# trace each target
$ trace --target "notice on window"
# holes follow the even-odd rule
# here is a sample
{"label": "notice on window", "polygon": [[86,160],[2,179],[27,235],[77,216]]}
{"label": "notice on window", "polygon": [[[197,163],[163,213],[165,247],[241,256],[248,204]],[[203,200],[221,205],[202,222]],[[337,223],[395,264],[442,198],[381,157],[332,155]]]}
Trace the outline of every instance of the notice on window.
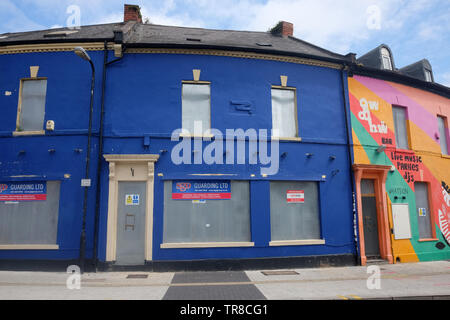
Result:
{"label": "notice on window", "polygon": [[420,216],[424,217],[427,216],[427,212],[426,208],[420,208],[418,209],[419,213],[419,217]]}
{"label": "notice on window", "polygon": [[130,194],[125,196],[125,205],[130,206],[138,206],[140,203],[140,195],[138,194]]}
{"label": "notice on window", "polygon": [[206,180],[200,181],[173,181],[172,188],[172,200],[226,200],[231,199],[231,181],[227,180],[226,181],[216,180]]}
{"label": "notice on window", "polygon": [[36,181],[34,182],[14,182],[0,183],[0,201],[4,201],[8,202],[13,201],[47,201],[47,185],[46,181]]}
{"label": "notice on window", "polygon": [[304,190],[287,190],[286,198],[288,203],[304,203],[305,201],[305,199]]}

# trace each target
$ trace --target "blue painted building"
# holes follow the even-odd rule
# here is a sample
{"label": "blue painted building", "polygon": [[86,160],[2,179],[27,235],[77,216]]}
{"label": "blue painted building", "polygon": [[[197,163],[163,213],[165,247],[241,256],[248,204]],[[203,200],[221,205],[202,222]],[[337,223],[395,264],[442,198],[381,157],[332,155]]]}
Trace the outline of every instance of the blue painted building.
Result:
{"label": "blue painted building", "polygon": [[[346,66],[353,62],[353,55],[341,56],[294,38],[291,23],[281,22],[269,32],[242,32],[170,27],[142,24],[137,7],[126,6],[125,23],[82,27],[76,31],[55,30],[3,35],[0,41],[0,105],[4,114],[0,119],[0,184],[6,187],[0,206],[0,257],[1,261],[78,260],[80,253],[80,235],[86,231],[86,258],[96,260],[103,267],[138,265],[167,270],[171,268],[221,268],[257,266],[264,262],[270,266],[297,265],[319,266],[355,263],[356,252],[349,127]],[[80,46],[86,49],[96,69],[92,125],[89,131],[90,66],[72,52]],[[90,161],[90,187],[83,187],[87,157]],[[87,148],[89,132],[92,140],[89,158]],[[30,194],[42,200],[26,200]],[[85,188],[89,197],[84,203]]]}

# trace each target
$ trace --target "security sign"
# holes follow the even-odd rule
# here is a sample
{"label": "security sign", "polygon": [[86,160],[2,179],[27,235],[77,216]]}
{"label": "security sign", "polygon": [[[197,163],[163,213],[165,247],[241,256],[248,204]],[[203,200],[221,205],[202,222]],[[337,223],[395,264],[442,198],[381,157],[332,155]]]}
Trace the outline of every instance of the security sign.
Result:
{"label": "security sign", "polygon": [[0,183],[0,202],[5,201],[43,201],[47,200],[47,181],[34,181],[32,182],[10,182]]}
{"label": "security sign", "polygon": [[136,206],[140,204],[140,195],[138,194],[130,194],[126,195],[125,203],[127,206],[131,206],[136,205]]}
{"label": "security sign", "polygon": [[305,201],[305,199],[304,190],[287,190],[287,194],[286,198],[288,203],[304,203]]}
{"label": "security sign", "polygon": [[204,180],[200,181],[190,180],[185,181],[173,181],[172,190],[172,200],[226,200],[231,199],[231,180]]}

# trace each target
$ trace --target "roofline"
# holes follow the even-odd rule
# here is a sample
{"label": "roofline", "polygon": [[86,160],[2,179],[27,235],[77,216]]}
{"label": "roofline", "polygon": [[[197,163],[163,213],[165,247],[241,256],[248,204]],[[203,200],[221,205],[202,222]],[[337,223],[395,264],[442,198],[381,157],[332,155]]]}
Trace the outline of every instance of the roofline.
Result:
{"label": "roofline", "polygon": [[175,43],[171,44],[165,43],[125,43],[126,48],[144,48],[183,49],[203,49],[218,50],[231,51],[250,52],[262,54],[267,54],[274,55],[295,57],[302,58],[311,59],[343,65],[349,65],[352,61],[350,55],[349,57],[343,56],[343,59],[333,58],[329,58],[321,56],[313,55],[309,54],[278,50],[273,50],[265,48],[247,48],[243,47],[220,45],[192,44],[179,44]]}
{"label": "roofline", "polygon": [[437,94],[446,98],[450,98],[450,88],[435,82],[429,82],[425,81],[412,77],[402,74],[396,71],[382,70],[374,68],[368,67],[363,66],[358,64],[351,64],[350,69],[351,73],[363,76],[371,77],[375,78],[394,82],[407,85],[412,87],[433,93]]}

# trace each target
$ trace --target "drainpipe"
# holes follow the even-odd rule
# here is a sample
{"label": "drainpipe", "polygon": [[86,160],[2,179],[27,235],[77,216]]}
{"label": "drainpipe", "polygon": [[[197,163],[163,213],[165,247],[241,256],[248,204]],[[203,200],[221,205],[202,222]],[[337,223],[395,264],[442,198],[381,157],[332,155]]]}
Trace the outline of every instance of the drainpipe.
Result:
{"label": "drainpipe", "polygon": [[[351,181],[352,199],[353,224],[354,232],[354,239],[357,257],[358,261],[360,256],[359,249],[358,233],[357,212],[355,186],[355,179],[353,170],[352,165],[354,161],[352,151],[352,144],[350,143],[352,138],[351,123],[351,119],[349,119],[349,115],[347,107],[349,107],[348,99],[347,94],[345,89],[345,85],[347,78],[344,71],[349,71],[350,69],[348,65],[344,64],[342,67],[341,72],[342,92],[344,104],[345,121],[347,134],[347,147],[348,155],[350,162],[349,169],[349,173]],[[354,57],[351,58],[354,60]]]}
{"label": "drainpipe", "polygon": [[[108,49],[107,40],[104,43],[104,61],[103,66],[102,85],[101,108],[100,120],[99,133],[99,144],[97,160],[97,174],[96,181],[97,179],[96,198],[95,216],[94,227],[94,240],[93,255],[94,265],[95,271],[97,271],[98,261],[98,256],[97,258],[98,250],[97,251],[98,244],[99,230],[100,204],[101,186],[101,175],[102,161],[104,141],[104,127],[105,105],[106,77],[107,79],[107,67],[112,64],[123,59],[123,55],[118,58],[108,62]],[[122,42],[123,36],[120,32],[115,32],[114,42]],[[125,48],[123,52],[124,54]]]}

